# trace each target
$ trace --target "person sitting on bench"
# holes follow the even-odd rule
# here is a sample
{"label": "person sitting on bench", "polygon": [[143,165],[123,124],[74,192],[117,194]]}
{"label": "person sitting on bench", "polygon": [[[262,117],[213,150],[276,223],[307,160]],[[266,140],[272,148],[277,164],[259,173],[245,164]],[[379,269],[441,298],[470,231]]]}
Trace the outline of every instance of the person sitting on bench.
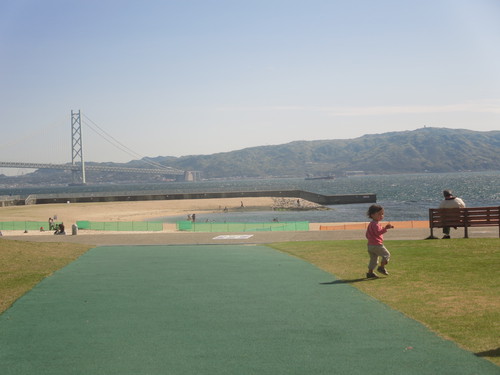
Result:
{"label": "person sitting on bench", "polygon": [[[444,190],[443,192],[444,200],[440,203],[439,208],[464,208],[466,207],[464,201],[460,198],[454,196],[451,190]],[[443,239],[450,239],[450,227],[443,227]]]}

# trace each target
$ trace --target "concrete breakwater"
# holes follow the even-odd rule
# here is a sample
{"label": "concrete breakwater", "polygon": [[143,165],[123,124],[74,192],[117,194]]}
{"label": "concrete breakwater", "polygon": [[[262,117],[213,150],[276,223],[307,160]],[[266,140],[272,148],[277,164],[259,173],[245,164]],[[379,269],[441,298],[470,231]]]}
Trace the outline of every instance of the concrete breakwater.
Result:
{"label": "concrete breakwater", "polygon": [[358,203],[371,203],[376,202],[376,194],[371,193],[359,194],[350,194],[326,195],[299,190],[272,190],[268,191],[241,191],[219,192],[195,193],[183,193],[167,194],[155,192],[125,192],[107,193],[47,194],[31,195],[25,199],[21,199],[11,203],[17,205],[38,204],[100,202],[138,201],[161,200],[205,199],[228,198],[263,197],[272,197],[299,198],[319,204],[324,205],[351,204]]}

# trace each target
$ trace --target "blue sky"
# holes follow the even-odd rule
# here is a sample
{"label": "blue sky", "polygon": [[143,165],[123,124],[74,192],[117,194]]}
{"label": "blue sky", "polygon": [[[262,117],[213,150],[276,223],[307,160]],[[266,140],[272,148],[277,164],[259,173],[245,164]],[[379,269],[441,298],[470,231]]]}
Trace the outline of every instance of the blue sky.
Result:
{"label": "blue sky", "polygon": [[[82,110],[85,160],[123,162],[143,156],[177,156],[225,152],[254,146],[282,144],[298,140],[354,138],[367,134],[412,130],[426,126],[469,129],[481,131],[500,130],[500,0],[395,0],[309,1],[259,0],[253,1],[187,0],[141,1],[121,0],[0,0],[0,161],[70,162],[71,158],[70,111]],[[122,152],[98,136],[88,125],[96,124],[135,154]]]}

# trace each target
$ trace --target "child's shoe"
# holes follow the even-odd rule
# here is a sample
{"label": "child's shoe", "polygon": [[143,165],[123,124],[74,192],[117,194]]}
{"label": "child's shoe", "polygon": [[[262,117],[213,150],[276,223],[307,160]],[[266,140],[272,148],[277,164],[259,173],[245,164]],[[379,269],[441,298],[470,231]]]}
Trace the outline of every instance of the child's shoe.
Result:
{"label": "child's shoe", "polygon": [[379,272],[385,275],[389,275],[388,271],[384,268],[386,267],[380,266],[377,269]]}
{"label": "child's shoe", "polygon": [[378,278],[378,274],[377,276],[374,272],[368,272],[366,275],[367,278]]}

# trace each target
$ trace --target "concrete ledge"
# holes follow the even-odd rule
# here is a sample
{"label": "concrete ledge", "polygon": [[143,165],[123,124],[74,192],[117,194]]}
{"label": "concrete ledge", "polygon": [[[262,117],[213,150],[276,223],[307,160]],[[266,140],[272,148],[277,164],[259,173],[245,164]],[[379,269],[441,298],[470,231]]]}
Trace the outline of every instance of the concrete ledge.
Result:
{"label": "concrete ledge", "polygon": [[[39,195],[33,196],[33,204],[71,203],[96,202],[131,201],[166,200],[228,198],[263,197],[278,197],[299,198],[323,205],[349,204],[360,203],[372,203],[376,202],[376,194],[371,193],[361,194],[324,195],[300,190],[275,190],[273,191],[251,191],[229,192],[189,193],[168,194],[148,193],[132,194],[123,193],[105,194],[93,193],[46,195]],[[24,204],[24,202],[18,204]]]}

